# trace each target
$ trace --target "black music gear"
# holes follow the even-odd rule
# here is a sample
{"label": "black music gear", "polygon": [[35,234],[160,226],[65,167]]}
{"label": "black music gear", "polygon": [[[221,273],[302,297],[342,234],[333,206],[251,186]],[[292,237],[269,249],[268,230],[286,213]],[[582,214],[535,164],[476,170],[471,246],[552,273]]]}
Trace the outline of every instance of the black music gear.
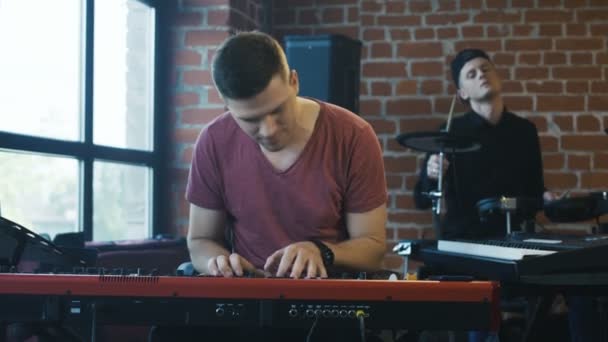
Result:
{"label": "black music gear", "polygon": [[438,132],[417,132],[401,134],[396,138],[397,142],[403,146],[419,151],[431,153],[437,153],[442,152],[449,153],[463,153],[475,151],[480,149],[481,145],[469,137],[461,136],[457,136],[447,132],[440,131]]}
{"label": "black music gear", "polygon": [[541,199],[518,197],[502,197],[482,199],[475,204],[481,221],[485,221],[490,215],[504,215],[506,218],[506,234],[512,234],[512,216],[519,220],[534,220],[535,214],[543,208],[543,203]]}
{"label": "black music gear", "polygon": [[597,192],[587,196],[566,198],[552,201],[549,202],[544,205],[544,212],[546,217],[553,222],[578,222],[593,219],[605,214],[608,213],[608,201],[605,197],[604,192]]}
{"label": "black music gear", "polygon": [[520,282],[523,277],[537,275],[546,275],[601,272],[608,273],[608,235],[567,236],[536,234],[520,234],[506,237],[502,240],[469,241],[465,240],[439,240],[436,247],[428,247],[420,249],[418,257],[428,266],[437,269],[444,270],[450,274],[461,274],[472,275],[480,279],[488,279],[512,282]]}

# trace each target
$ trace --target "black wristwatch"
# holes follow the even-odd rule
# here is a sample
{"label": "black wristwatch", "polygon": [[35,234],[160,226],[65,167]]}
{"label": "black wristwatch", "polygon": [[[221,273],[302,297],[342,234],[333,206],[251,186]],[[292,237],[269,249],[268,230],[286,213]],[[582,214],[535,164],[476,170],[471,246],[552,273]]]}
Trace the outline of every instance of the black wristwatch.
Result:
{"label": "black wristwatch", "polygon": [[315,244],[320,251],[323,262],[325,267],[327,268],[333,266],[334,260],[334,254],[332,250],[326,245],[322,242],[318,240],[310,240],[311,242]]}

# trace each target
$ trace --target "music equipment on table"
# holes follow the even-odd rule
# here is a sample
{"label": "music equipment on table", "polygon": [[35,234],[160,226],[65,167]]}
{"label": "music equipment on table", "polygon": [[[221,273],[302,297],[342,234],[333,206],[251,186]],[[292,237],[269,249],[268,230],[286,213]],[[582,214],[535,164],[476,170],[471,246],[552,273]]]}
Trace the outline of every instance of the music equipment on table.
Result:
{"label": "music equipment on table", "polygon": [[543,208],[543,203],[541,198],[509,197],[502,196],[483,199],[477,202],[476,205],[480,219],[483,220],[490,215],[497,214],[504,214],[506,218],[506,234],[508,235],[512,233],[511,220],[512,215],[516,215],[523,218],[533,218],[537,212]]}
{"label": "music equipment on table", "polygon": [[539,234],[518,234],[499,240],[472,241],[460,240],[438,240],[436,247],[421,248],[418,256],[427,266],[443,271],[447,274],[466,274],[474,276],[480,279],[488,279],[512,282],[519,282],[526,276],[574,273],[585,273],[608,272],[608,235],[572,236],[545,235]]}
{"label": "music equipment on table", "polygon": [[497,331],[499,322],[498,314],[499,286],[496,282],[474,281],[428,281],[319,279],[194,277],[90,274],[39,274],[5,273],[0,275],[0,322],[41,321],[57,324],[68,323],[89,324],[89,333],[98,324],[172,325],[230,326],[298,328],[308,328],[316,320],[329,321],[335,325],[356,323],[361,315],[365,318],[365,326],[372,328],[412,328],[421,329],[486,330]]}

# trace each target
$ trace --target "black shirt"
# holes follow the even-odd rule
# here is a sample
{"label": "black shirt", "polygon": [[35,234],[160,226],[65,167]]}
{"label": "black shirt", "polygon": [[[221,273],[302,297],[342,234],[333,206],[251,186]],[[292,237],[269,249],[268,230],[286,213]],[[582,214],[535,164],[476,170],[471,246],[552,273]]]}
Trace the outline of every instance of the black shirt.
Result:
{"label": "black shirt", "polygon": [[[478,201],[502,196],[533,199],[541,203],[544,189],[541,154],[537,130],[533,123],[506,111],[502,113],[500,121],[495,125],[490,124],[487,120],[472,111],[452,120],[450,134],[472,137],[482,145],[478,151],[457,154],[445,155],[450,164],[446,174],[444,192],[447,210],[442,225],[442,238],[480,238],[504,236],[506,232],[505,214],[492,215],[481,221],[476,205]],[[414,192],[416,206],[420,209],[428,209],[432,203],[430,199],[422,193],[437,188],[437,182],[428,178],[426,168],[429,154],[421,168],[419,179]],[[510,225],[515,229],[526,218],[514,216]]]}

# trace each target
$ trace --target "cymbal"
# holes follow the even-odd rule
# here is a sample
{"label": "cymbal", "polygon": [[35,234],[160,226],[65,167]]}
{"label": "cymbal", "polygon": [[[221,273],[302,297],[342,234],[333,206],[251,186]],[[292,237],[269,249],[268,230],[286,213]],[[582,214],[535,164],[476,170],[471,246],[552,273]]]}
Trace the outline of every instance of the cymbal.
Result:
{"label": "cymbal", "polygon": [[481,145],[470,137],[453,135],[449,133],[440,131],[435,131],[433,132],[415,132],[402,134],[396,137],[397,142],[403,146],[419,151],[431,153],[437,153],[441,152],[452,153],[462,153],[475,151],[480,149]]}

